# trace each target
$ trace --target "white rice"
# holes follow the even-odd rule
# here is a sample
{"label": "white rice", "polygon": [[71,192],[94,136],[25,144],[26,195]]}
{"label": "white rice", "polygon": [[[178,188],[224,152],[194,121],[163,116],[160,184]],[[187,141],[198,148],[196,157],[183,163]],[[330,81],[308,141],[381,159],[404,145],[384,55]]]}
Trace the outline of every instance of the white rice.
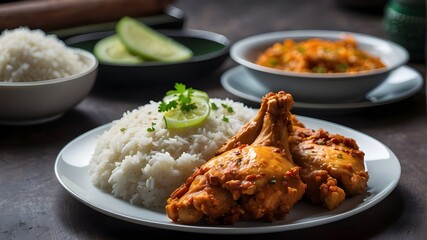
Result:
{"label": "white rice", "polygon": [[[224,143],[238,132],[240,128],[255,116],[256,111],[232,100],[210,99],[218,106],[218,110],[212,110],[207,120],[200,126],[183,130],[169,130],[165,128],[162,113],[157,112],[158,102],[152,102],[130,112],[125,113],[121,119],[114,121],[110,129],[103,133],[97,141],[96,149],[90,163],[90,174],[94,185],[108,192],[112,193],[115,197],[124,199],[135,205],[150,207],[164,207],[167,199],[174,189],[181,185],[194,171],[198,167],[214,156],[216,150]],[[229,113],[221,104],[225,104],[233,109],[233,113]],[[151,132],[146,129],[153,126],[155,130]],[[228,118],[228,122],[224,121],[224,116]]]}
{"label": "white rice", "polygon": [[4,30],[0,36],[0,81],[13,82],[29,82],[34,81],[55,79],[70,76],[78,73],[87,68],[86,63],[80,59],[77,53],[68,47],[54,35],[47,35],[41,30],[31,30],[25,27],[22,27],[11,30]]}

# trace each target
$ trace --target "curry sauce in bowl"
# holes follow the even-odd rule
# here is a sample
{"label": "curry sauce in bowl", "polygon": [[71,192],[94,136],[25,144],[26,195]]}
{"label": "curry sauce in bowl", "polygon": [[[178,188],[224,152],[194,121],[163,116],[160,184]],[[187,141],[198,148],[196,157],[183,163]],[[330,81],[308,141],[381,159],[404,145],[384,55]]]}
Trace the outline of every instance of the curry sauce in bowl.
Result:
{"label": "curry sauce in bowl", "polygon": [[351,35],[347,35],[343,39],[331,40],[317,38],[313,38],[297,42],[292,39],[285,39],[282,43],[279,42],[268,48],[258,57],[256,63],[260,65],[286,71],[320,73],[354,73],[386,67],[379,57],[370,54],[358,48],[356,40]]}
{"label": "curry sauce in bowl", "polygon": [[390,41],[364,34],[338,31],[314,30],[298,30],[267,33],[253,36],[238,41],[231,46],[230,54],[233,60],[242,65],[254,80],[271,91],[278,91],[283,90],[291,93],[299,101],[321,103],[330,103],[349,102],[363,99],[369,91],[373,90],[383,82],[392,71],[405,64],[408,60],[408,53],[404,48]]}

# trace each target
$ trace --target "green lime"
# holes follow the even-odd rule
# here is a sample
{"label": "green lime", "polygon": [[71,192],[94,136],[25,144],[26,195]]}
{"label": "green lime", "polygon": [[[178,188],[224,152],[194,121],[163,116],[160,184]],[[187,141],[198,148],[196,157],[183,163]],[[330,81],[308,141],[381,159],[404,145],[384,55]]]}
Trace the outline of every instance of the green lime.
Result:
{"label": "green lime", "polygon": [[141,56],[147,59],[168,62],[184,61],[192,57],[193,53],[190,49],[181,44],[169,37],[154,30],[148,26],[130,17],[122,17],[116,25],[116,31],[124,45],[127,47],[130,52]]}
{"label": "green lime", "polygon": [[[191,97],[196,97],[206,99],[204,100],[209,101],[209,97],[207,93],[206,92],[194,89],[192,91]],[[179,94],[169,94],[171,95],[167,95],[163,98],[163,102],[167,103],[174,100],[175,101],[177,101],[179,97]],[[188,94],[188,89],[182,94],[185,96],[189,95]]]}
{"label": "green lime", "polygon": [[98,41],[94,47],[94,53],[100,62],[130,64],[135,64],[145,62],[141,57],[131,54],[121,42],[117,35],[112,35]]}
{"label": "green lime", "polygon": [[206,120],[209,115],[210,111],[210,106],[208,101],[204,98],[196,97],[192,97],[192,103],[195,103],[196,108],[188,111],[186,110],[181,110],[179,107],[171,110],[165,113],[164,114],[164,118],[168,129],[179,129],[183,128],[192,127],[202,123]]}

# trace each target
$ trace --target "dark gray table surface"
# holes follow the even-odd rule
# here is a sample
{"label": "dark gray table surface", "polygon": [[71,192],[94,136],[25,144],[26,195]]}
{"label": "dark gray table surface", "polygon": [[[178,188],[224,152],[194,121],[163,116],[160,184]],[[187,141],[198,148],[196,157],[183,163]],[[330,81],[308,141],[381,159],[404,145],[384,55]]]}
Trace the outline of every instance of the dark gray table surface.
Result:
{"label": "dark gray table surface", "polygon": [[[0,125],[0,239],[122,239],[133,236],[143,239],[152,234],[158,238],[201,239],[226,238],[268,239],[424,239],[427,234],[427,122],[425,87],[412,97],[396,103],[354,111],[335,112],[329,111],[295,111],[295,113],[326,120],[347,126],[367,134],[387,145],[398,156],[402,169],[401,178],[396,188],[387,198],[368,210],[340,221],[310,228],[276,233],[232,236],[206,235],[157,229],[123,221],[103,214],[87,206],[74,198],[63,188],[55,177],[54,166],[57,155],[67,143],[87,131],[120,118],[125,111],[131,110],[152,100],[160,100],[168,86],[149,86],[142,88],[108,88],[96,86],[88,97],[58,120],[40,125],[13,127]],[[185,12],[185,28],[213,31],[225,35],[233,42],[245,37],[261,33],[281,30],[314,29],[340,30],[365,33],[384,38],[389,38],[383,28],[381,11],[354,10],[343,7],[332,0],[313,1],[307,0],[282,0],[260,1],[229,0],[211,1],[179,0],[174,5]],[[225,91],[219,82],[223,72],[237,64],[229,58],[218,70],[191,83],[192,87],[207,91],[211,97],[229,98],[244,102],[256,108],[258,103],[247,102]],[[424,62],[410,62],[409,65],[425,76],[426,69]]]}

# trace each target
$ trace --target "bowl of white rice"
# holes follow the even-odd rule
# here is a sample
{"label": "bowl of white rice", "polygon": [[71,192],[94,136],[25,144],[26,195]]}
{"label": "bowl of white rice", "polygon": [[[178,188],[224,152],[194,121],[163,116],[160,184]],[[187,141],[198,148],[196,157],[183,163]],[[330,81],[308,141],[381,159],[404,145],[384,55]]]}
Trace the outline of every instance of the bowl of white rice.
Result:
{"label": "bowl of white rice", "polygon": [[81,49],[76,49],[68,47],[54,35],[48,35],[40,30],[33,30],[23,27],[10,30],[4,30],[0,36],[0,123],[18,125],[39,123],[57,119],[84,99],[89,93],[95,83],[99,63],[92,53]]}

